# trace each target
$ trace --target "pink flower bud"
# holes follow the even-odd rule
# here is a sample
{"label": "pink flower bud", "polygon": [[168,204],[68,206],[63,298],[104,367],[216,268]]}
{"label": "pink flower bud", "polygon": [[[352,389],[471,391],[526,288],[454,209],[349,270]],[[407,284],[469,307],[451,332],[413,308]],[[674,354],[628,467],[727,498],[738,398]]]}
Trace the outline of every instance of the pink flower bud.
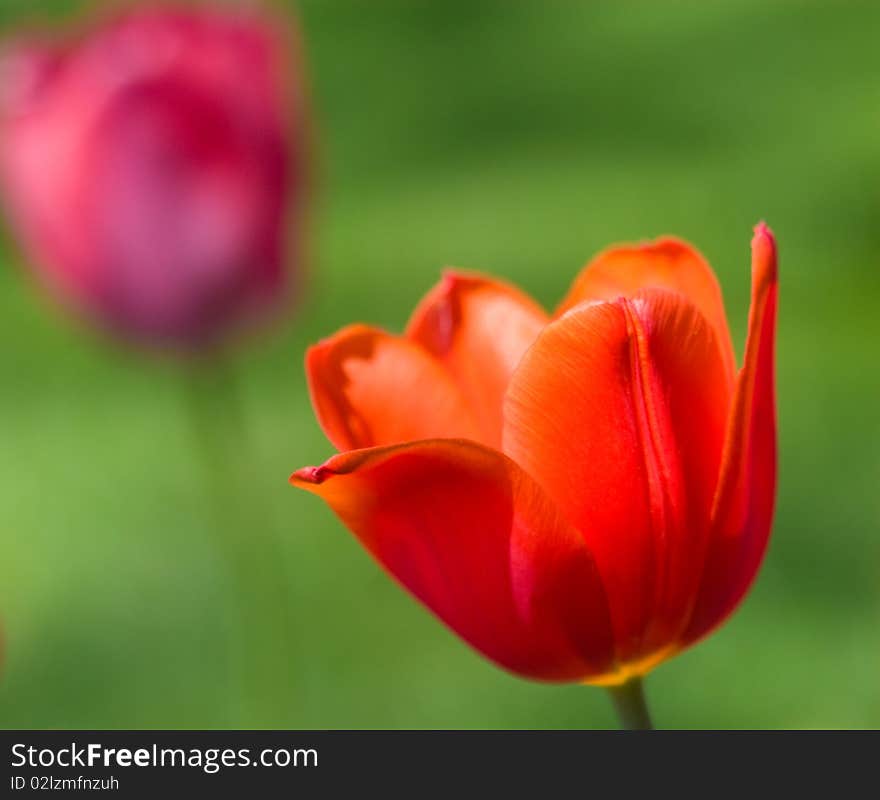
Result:
{"label": "pink flower bud", "polygon": [[268,20],[234,7],[141,8],[104,21],[81,38],[60,43],[20,43],[7,47],[0,69],[0,177],[10,218],[31,264],[62,303],[124,338],[151,345],[193,351],[211,349],[237,331],[277,311],[290,293],[285,264],[298,248],[295,220],[302,200],[304,128],[288,38]]}

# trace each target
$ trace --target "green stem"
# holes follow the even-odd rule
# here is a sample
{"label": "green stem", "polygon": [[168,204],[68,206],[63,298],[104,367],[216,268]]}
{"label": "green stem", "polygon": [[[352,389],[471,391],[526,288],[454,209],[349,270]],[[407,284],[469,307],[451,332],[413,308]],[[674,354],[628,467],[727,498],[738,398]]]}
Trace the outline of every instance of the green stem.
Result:
{"label": "green stem", "polygon": [[294,657],[290,595],[283,554],[273,522],[267,519],[265,497],[253,483],[253,471],[237,384],[227,365],[219,359],[209,364],[193,365],[189,379],[189,411],[197,446],[203,465],[212,514],[209,520],[217,549],[226,566],[232,596],[235,639],[232,662],[237,678],[240,706],[235,712],[235,727],[289,727],[292,704],[291,668]]}
{"label": "green stem", "polygon": [[653,726],[646,702],[642,681],[641,677],[636,677],[620,685],[609,687],[609,691],[622,728],[630,730],[652,730]]}

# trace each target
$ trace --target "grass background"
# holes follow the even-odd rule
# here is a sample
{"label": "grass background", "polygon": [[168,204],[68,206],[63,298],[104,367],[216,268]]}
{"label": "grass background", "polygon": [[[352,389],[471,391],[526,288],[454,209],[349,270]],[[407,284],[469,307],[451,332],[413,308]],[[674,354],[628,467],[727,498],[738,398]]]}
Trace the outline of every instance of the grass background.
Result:
{"label": "grass background", "polygon": [[[610,243],[674,233],[696,242],[718,271],[740,354],[747,312],[750,226],[765,217],[781,242],[781,292],[778,365],[781,466],[776,530],[760,578],[741,610],[709,640],[652,673],[647,684],[658,724],[687,727],[874,727],[880,725],[880,373],[877,351],[880,340],[880,5],[872,2],[473,2],[310,1],[300,3],[320,145],[311,279],[298,316],[277,336],[239,352],[231,366],[240,384],[249,443],[235,453],[255,515],[244,535],[269,537],[280,548],[290,596],[285,608],[295,649],[283,665],[283,688],[268,679],[261,691],[274,713],[257,720],[241,717],[231,577],[215,547],[216,527],[187,416],[186,375],[175,365],[127,355],[59,317],[30,285],[8,240],[0,252],[0,594],[7,650],[0,686],[0,725],[7,727],[225,727],[250,723],[306,727],[613,727],[610,703],[597,688],[534,685],[508,676],[477,657],[384,577],[320,501],[286,486],[288,472],[332,453],[310,412],[301,365],[305,345],[355,319],[398,329],[445,264],[482,269],[512,280],[552,307],[586,258]],[[0,15],[7,32],[37,3],[5,0]],[[70,20],[80,4],[42,0],[45,13]]]}

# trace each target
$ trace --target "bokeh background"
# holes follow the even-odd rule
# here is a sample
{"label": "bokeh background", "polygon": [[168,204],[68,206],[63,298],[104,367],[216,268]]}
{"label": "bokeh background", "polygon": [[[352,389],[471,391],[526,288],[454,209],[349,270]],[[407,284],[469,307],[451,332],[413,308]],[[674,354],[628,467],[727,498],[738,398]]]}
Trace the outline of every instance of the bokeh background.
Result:
{"label": "bokeh background", "polygon": [[[0,727],[238,727],[246,723],[300,727],[615,727],[609,700],[596,688],[536,685],[508,676],[477,657],[383,575],[319,500],[286,486],[292,469],[323,461],[332,451],[313,419],[301,366],[305,346],[354,319],[398,329],[445,264],[485,270],[520,284],[549,307],[555,304],[582,263],[610,243],[674,233],[697,243],[718,271],[740,354],[748,306],[750,229],[764,217],[781,242],[781,290],[778,365],[781,471],[775,532],[764,567],[745,605],[709,641],[659,668],[646,682],[657,724],[688,727],[874,727],[880,725],[880,136],[880,5],[874,2],[532,2],[304,0],[297,4],[309,64],[319,153],[309,289],[298,316],[280,334],[239,352],[229,366],[239,385],[243,431],[229,451],[254,514],[216,515],[190,422],[185,375],[172,363],[132,357],[62,318],[32,289],[8,234],[0,250],[0,590],[7,649],[0,685]],[[235,624],[236,580],[218,554],[216,526],[234,522],[258,546],[269,540],[286,575],[288,598],[265,610],[289,635],[284,665],[265,665],[264,717],[242,716],[241,661],[271,655],[242,651]],[[77,20],[81,2],[4,0],[0,8],[3,32],[39,10],[60,22]]]}

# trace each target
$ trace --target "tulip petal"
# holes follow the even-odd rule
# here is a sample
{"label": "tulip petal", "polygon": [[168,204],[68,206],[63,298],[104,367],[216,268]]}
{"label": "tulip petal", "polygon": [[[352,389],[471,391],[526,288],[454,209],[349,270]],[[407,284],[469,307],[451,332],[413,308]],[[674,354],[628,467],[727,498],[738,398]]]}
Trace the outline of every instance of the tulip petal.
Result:
{"label": "tulip petal", "polygon": [[606,600],[601,581],[582,537],[562,518],[538,486],[503,454],[479,444],[462,440],[435,440],[341,454],[319,467],[305,468],[291,475],[291,483],[321,496],[382,566],[450,628],[488,658],[516,674],[540,680],[580,680],[607,670],[613,651]]}
{"label": "tulip petal", "polygon": [[721,472],[714,502],[712,538],[701,589],[684,643],[690,644],[716,628],[736,607],[755,578],[768,543],[775,500],[777,462],[775,396],[775,333],[778,287],[776,243],[771,232],[763,223],[756,227],[752,245],[752,295],[744,365],[738,376],[728,422]]}
{"label": "tulip petal", "polygon": [[504,451],[536,479],[585,538],[607,587],[619,662],[643,661],[679,636],[690,615],[706,547],[712,498],[720,461],[729,391],[726,374],[711,324],[680,294],[650,289],[612,303],[581,304],[549,325],[524,357],[511,382],[505,405]]}
{"label": "tulip petal", "polygon": [[13,53],[0,52],[0,179],[7,208],[30,263],[63,304],[118,336],[161,349],[212,352],[230,337],[277,313],[289,297],[285,254],[298,255],[299,210],[303,188],[303,122],[296,70],[289,69],[286,43],[270,19],[261,14],[225,13],[221,8],[188,9],[155,8],[143,7],[113,16],[82,36],[11,45]]}
{"label": "tulip petal", "polygon": [[652,242],[638,245],[613,247],[598,255],[582,270],[556,312],[557,317],[581,302],[593,300],[613,301],[620,296],[631,296],[643,288],[667,289],[685,295],[714,327],[718,343],[731,381],[735,370],[735,359],[720,288],[711,268],[703,256],[688,243],[673,237],[662,237]]}
{"label": "tulip petal", "polygon": [[365,325],[352,325],[308,349],[306,356],[306,370],[309,389],[318,420],[328,438],[340,450],[349,450],[435,437],[477,438],[478,430],[457,386],[443,368],[417,344]]}
{"label": "tulip petal", "polygon": [[546,313],[524,293],[502,282],[475,274],[447,271],[440,283],[429,292],[413,313],[407,328],[407,336],[420,344],[446,367],[458,384],[484,434],[482,441],[495,447],[501,440],[503,398],[511,376],[522,356],[548,321]]}

